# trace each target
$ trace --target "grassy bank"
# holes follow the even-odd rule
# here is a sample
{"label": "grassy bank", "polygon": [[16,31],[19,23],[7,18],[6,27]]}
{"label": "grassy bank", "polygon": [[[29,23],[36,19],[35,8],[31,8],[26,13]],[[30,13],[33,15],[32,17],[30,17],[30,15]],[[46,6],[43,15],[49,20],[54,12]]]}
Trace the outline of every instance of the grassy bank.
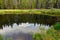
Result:
{"label": "grassy bank", "polygon": [[39,33],[35,33],[33,36],[34,40],[60,40],[60,22],[58,22],[52,27],[51,27],[47,30],[46,30],[43,28],[41,28]]}
{"label": "grassy bank", "polygon": [[22,10],[16,9],[13,10],[11,9],[2,10],[4,9],[0,10],[0,15],[5,14],[40,14],[45,15],[56,16],[60,16],[60,9],[25,9],[27,10],[23,9],[25,10],[21,9]]}
{"label": "grassy bank", "polygon": [[34,40],[60,40],[60,31],[56,31],[55,29],[51,28],[50,29],[46,31],[47,30],[45,30],[40,33],[35,33],[33,36]]}

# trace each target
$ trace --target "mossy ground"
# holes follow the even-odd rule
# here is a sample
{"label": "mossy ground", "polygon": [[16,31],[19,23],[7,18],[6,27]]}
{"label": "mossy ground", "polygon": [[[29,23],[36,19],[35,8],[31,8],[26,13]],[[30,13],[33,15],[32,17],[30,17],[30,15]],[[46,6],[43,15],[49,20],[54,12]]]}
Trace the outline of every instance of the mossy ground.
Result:
{"label": "mossy ground", "polygon": [[40,14],[45,15],[56,16],[60,16],[60,9],[3,9],[1,10],[0,11],[0,15],[5,14]]}

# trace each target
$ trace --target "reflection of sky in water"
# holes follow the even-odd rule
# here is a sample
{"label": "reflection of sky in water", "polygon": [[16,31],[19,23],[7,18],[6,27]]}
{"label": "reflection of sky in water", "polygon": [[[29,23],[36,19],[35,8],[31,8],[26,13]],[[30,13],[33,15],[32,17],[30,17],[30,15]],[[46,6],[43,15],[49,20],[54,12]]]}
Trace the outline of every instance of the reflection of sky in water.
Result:
{"label": "reflection of sky in water", "polygon": [[[15,23],[14,23],[12,27],[10,26],[6,26],[8,25],[3,26],[3,29],[0,29],[0,33],[2,33],[3,35],[3,33],[16,32],[22,32],[26,33],[29,32],[34,32],[38,30],[40,25],[41,24],[35,24],[35,25],[32,23],[22,23],[18,25]],[[33,30],[34,30],[35,31],[33,31]]]}
{"label": "reflection of sky in water", "polygon": [[49,28],[49,25],[38,24],[36,23],[37,24],[31,23],[22,23],[18,25],[15,23],[14,23],[12,27],[10,26],[4,25],[6,26],[2,26],[3,28],[4,29],[0,29],[0,34],[5,35],[5,37],[11,36],[15,34],[15,35],[19,35],[21,33],[19,32],[26,33],[33,33],[38,31],[40,26],[42,27],[46,27],[44,28],[47,29]]}
{"label": "reflection of sky in water", "polygon": [[3,26],[2,25],[3,29],[0,29],[0,33],[4,34],[2,33],[14,32],[20,32],[18,31],[27,33],[30,32],[34,32],[40,29],[38,28],[41,26],[46,28],[46,29],[50,26],[48,25],[39,24],[35,23],[37,24],[31,23],[22,23],[18,25],[17,25],[15,22],[11,28],[10,24],[8,27],[7,25]]}

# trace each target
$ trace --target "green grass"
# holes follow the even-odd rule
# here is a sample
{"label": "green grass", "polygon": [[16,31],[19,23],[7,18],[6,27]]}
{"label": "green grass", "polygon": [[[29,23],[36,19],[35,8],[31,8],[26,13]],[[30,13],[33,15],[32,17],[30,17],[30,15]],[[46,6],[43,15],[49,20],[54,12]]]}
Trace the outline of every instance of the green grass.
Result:
{"label": "green grass", "polygon": [[43,30],[47,32],[43,33],[37,33],[33,34],[33,36],[34,40],[60,40],[60,31],[57,31],[53,28],[48,29],[50,30]]}
{"label": "green grass", "polygon": [[33,34],[33,36],[34,40],[60,40],[60,22],[58,22],[52,27],[51,27],[47,30],[43,28],[44,29],[40,28],[40,30],[42,32],[37,32]]}
{"label": "green grass", "polygon": [[3,40],[3,36],[1,34],[0,36],[0,40]]}
{"label": "green grass", "polygon": [[15,10],[11,9],[4,9],[0,10],[0,15],[5,14],[40,14],[45,15],[56,16],[60,16],[60,9],[13,9]]}

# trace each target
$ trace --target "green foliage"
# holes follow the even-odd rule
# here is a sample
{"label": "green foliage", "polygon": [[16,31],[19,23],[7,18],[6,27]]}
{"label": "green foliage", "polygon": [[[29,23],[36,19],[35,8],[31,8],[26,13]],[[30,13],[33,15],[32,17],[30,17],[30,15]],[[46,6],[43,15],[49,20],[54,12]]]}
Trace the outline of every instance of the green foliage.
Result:
{"label": "green foliage", "polygon": [[0,36],[0,40],[3,40],[3,36],[1,34]]}
{"label": "green foliage", "polygon": [[7,8],[8,9],[39,9],[52,8],[60,8],[60,1],[58,0],[6,0],[8,1],[4,0],[0,0],[0,3],[1,7],[0,5],[1,9]]}
{"label": "green foliage", "polygon": [[34,40],[42,40],[42,38],[40,34],[39,33],[35,33],[33,36]]}
{"label": "green foliage", "polygon": [[54,26],[55,31],[56,30],[60,30],[60,22],[57,22]]}
{"label": "green foliage", "polygon": [[[51,29],[45,30],[47,32],[40,34],[42,33],[35,33],[33,36],[34,40],[60,40],[60,38],[58,34],[54,28],[49,28]],[[60,31],[59,30],[59,32],[60,32]]]}

